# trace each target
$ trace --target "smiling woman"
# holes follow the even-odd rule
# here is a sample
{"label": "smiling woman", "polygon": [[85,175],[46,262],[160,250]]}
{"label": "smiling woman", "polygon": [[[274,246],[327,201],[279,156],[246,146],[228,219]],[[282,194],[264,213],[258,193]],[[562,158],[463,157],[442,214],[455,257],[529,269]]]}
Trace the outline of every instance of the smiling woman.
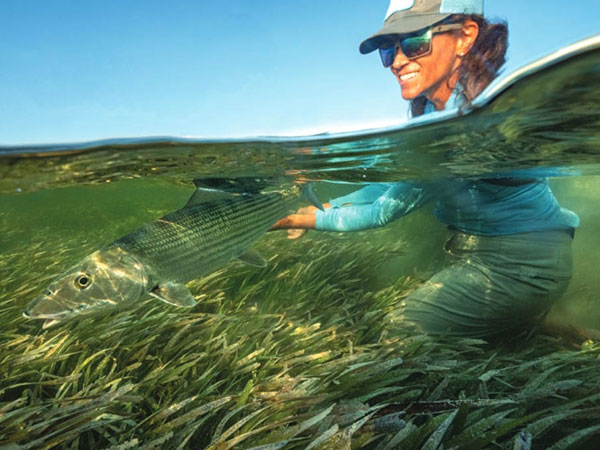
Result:
{"label": "smiling woman", "polygon": [[[571,277],[571,242],[579,222],[578,216],[560,206],[548,186],[548,172],[532,171],[523,175],[523,170],[518,178],[511,173],[485,179],[456,178],[422,182],[405,182],[373,184],[354,193],[331,201],[323,212],[308,207],[278,222],[274,229],[314,229],[326,231],[353,231],[384,226],[432,200],[436,202],[435,215],[448,228],[449,237],[444,247],[448,257],[448,265],[411,294],[390,317],[394,326],[414,326],[432,335],[449,335],[485,338],[529,328],[545,316],[555,299],[565,291]],[[504,63],[507,46],[507,27],[505,23],[491,24],[483,17],[483,0],[425,0],[403,1],[392,0],[382,29],[364,41],[359,48],[362,54],[379,50],[384,67],[389,67],[400,84],[403,98],[410,101],[413,116],[466,106],[490,84]],[[289,237],[297,237],[303,233],[295,231]]]}
{"label": "smiling woman", "polygon": [[[483,16],[471,15],[466,18],[456,15],[446,19],[451,23],[455,23],[461,27],[460,31],[454,34],[454,39],[448,44],[448,34],[446,34],[446,50],[452,53],[452,44],[459,47],[457,54],[458,65],[448,77],[447,87],[454,89],[457,85],[461,86],[465,101],[470,102],[490,84],[506,61],[505,57],[507,49],[508,35],[508,28],[506,23],[490,23]],[[426,93],[411,100],[411,111],[413,116],[423,115],[429,97]],[[442,109],[435,101],[431,100],[436,105],[436,109]],[[444,35],[440,35],[438,40],[442,41]],[[459,49],[466,44],[466,50]],[[444,42],[440,42],[440,46],[444,46]],[[434,36],[433,40],[439,37]]]}
{"label": "smiling woman", "polygon": [[[458,81],[458,70],[462,58],[470,49],[478,34],[478,25],[469,19],[460,24],[456,24],[457,30],[449,29],[450,25],[436,27],[435,34],[433,28],[429,28],[416,37],[401,38],[389,48],[395,49],[391,70],[401,85],[403,99],[412,100],[422,95],[434,104],[436,110],[442,110]],[[412,55],[402,49],[403,39],[418,39],[428,44],[423,46],[427,51]]]}
{"label": "smiling woman", "polygon": [[[427,102],[431,102],[436,110],[443,110],[452,93],[458,85],[466,102],[473,100],[495,77],[498,71],[504,65],[508,38],[508,29],[506,23],[489,23],[482,15],[483,9],[481,1],[471,2],[462,2],[453,9],[449,7],[448,2],[441,2],[439,15],[435,18],[442,20],[419,30],[412,29],[423,25],[423,20],[436,20],[432,15],[424,13],[428,2],[419,1],[412,9],[396,11],[389,16],[383,29],[362,43],[360,49],[362,53],[368,53],[378,48],[384,67],[390,67],[401,86],[403,98],[411,101],[411,111],[414,117],[424,113]],[[443,11],[463,11],[461,14],[442,15]]]}

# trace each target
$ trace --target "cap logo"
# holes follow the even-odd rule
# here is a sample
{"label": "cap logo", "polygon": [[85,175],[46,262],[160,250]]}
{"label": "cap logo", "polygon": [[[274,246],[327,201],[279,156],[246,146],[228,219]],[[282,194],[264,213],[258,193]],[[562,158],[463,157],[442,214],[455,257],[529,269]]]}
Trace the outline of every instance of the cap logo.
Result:
{"label": "cap logo", "polygon": [[387,20],[390,16],[396,12],[401,11],[408,10],[412,8],[415,4],[415,0],[390,0],[390,5],[387,12],[384,20]]}

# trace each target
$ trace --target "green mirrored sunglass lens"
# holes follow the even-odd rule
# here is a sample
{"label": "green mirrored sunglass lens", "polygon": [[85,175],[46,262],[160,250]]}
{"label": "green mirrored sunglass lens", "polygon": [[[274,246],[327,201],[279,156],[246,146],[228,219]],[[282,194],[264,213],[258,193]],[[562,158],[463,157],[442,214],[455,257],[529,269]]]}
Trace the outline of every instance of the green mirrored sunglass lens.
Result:
{"label": "green mirrored sunglass lens", "polygon": [[400,44],[401,48],[403,52],[407,58],[413,58],[424,54],[429,52],[430,48],[431,41],[428,37],[420,36],[418,37],[413,37],[404,39]]}
{"label": "green mirrored sunglass lens", "polygon": [[383,44],[379,49],[380,57],[385,68],[389,67],[393,64],[396,54],[396,49],[398,45],[401,48],[403,53],[407,58],[412,59],[430,53],[431,47],[432,32],[430,28],[421,34],[407,37],[401,39],[395,44],[387,42]]}

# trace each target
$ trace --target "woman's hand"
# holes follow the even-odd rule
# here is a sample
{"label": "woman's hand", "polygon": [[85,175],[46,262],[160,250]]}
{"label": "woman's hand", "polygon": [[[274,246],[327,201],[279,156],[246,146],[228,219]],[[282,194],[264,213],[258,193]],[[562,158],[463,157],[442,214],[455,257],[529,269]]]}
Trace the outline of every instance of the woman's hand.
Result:
{"label": "woman's hand", "polygon": [[[298,209],[296,213],[293,215],[315,215],[315,214],[318,209],[317,207],[310,205],[312,206],[303,207]],[[329,205],[330,204],[324,204],[323,207],[328,209]]]}
{"label": "woman's hand", "polygon": [[[288,239],[297,239],[301,237],[310,229],[315,229],[316,225],[316,214],[317,208],[313,206],[309,206],[298,209],[296,213],[290,215],[278,221],[270,230],[277,230],[284,229],[288,230]],[[323,204],[325,208],[329,207],[329,204]]]}

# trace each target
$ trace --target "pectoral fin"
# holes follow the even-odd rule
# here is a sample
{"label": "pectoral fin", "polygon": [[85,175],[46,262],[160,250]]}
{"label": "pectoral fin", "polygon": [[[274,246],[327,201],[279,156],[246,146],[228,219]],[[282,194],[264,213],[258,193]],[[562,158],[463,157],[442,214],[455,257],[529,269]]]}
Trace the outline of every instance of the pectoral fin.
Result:
{"label": "pectoral fin", "polygon": [[159,285],[151,291],[149,293],[150,295],[159,299],[160,300],[173,305],[181,307],[192,307],[196,305],[195,299],[185,285],[171,282],[167,282]]}
{"label": "pectoral fin", "polygon": [[264,258],[254,249],[250,248],[244,254],[239,257],[240,260],[250,265],[258,267],[265,267],[267,264]]}

